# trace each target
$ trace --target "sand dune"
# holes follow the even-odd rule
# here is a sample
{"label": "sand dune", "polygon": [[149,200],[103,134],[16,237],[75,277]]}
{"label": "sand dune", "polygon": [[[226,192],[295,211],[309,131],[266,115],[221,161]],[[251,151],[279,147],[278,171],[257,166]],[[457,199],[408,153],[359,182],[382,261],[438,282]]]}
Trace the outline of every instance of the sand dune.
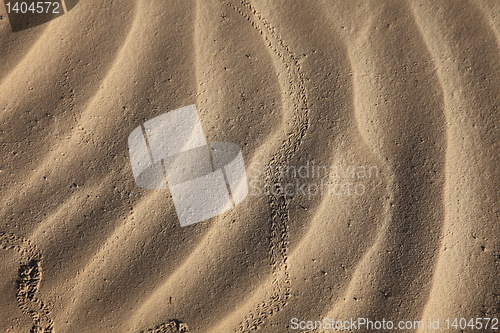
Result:
{"label": "sand dune", "polygon": [[[494,0],[276,1],[253,0],[187,1],[119,1],[97,3],[81,0],[74,9],[48,23],[12,33],[4,7],[0,5],[0,77],[1,181],[0,276],[0,332],[323,332],[327,329],[293,329],[291,319],[309,320],[363,318],[428,322],[441,317],[440,332],[458,331],[443,325],[446,318],[498,318],[500,310],[500,200],[499,137],[500,73],[500,3]],[[272,173],[272,168],[315,166],[334,173],[328,184],[344,184],[341,191],[296,192],[288,196],[253,192],[239,206],[212,219],[183,228],[179,225],[170,191],[141,189],[134,183],[126,138],[135,127],[163,113],[195,103],[208,141],[237,143],[241,148],[252,190],[279,183],[319,185],[320,177]],[[427,326],[405,330],[415,332],[433,331]]]}

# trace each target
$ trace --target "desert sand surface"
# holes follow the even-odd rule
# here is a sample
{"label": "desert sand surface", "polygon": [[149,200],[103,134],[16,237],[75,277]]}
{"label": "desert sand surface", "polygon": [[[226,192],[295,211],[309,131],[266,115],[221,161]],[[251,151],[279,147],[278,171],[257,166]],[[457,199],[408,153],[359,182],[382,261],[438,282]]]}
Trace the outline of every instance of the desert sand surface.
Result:
{"label": "desert sand surface", "polygon": [[[497,330],[447,327],[445,319],[500,318],[500,130],[500,2],[495,0],[304,0],[81,1],[71,11],[46,23],[13,33],[3,3],[0,7],[0,198],[0,332],[102,333],[177,332],[216,333],[251,332],[334,332],[323,327],[294,327],[292,320],[312,321],[368,318],[373,321],[422,321],[426,326],[407,328],[405,332],[485,332]],[[226,213],[186,227],[180,227],[170,191],[138,188],[132,175],[127,138],[134,128],[161,114],[195,103],[208,142],[232,142],[241,147],[251,191],[244,201]],[[311,164],[329,171],[328,184],[342,184],[342,191],[312,191],[321,177],[275,170],[311,170]],[[305,185],[285,194],[259,191],[278,182]],[[399,332],[395,329],[349,328],[345,332]],[[429,324],[440,319],[439,331]]]}

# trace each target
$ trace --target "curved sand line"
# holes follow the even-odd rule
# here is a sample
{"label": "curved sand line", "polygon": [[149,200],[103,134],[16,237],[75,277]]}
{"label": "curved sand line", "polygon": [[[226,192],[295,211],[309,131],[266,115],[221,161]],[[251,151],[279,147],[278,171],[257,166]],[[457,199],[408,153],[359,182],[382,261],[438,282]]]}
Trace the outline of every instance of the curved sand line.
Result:
{"label": "curved sand line", "polygon": [[[275,29],[249,2],[242,0],[239,7],[227,2],[228,6],[236,11],[251,23],[254,28],[262,35],[270,49],[274,52],[277,58],[282,62],[288,81],[283,81],[283,100],[285,107],[291,107],[294,111],[288,137],[270,160],[269,165],[288,165],[301,143],[307,132],[309,126],[307,93],[304,84],[304,78],[299,62],[288,46],[275,31]],[[240,325],[239,332],[248,332],[257,328],[266,318],[279,311],[286,305],[291,293],[290,276],[288,270],[288,231],[289,215],[288,211],[289,199],[285,196],[279,196],[269,195],[269,202],[271,213],[271,240],[270,257],[273,270],[273,280],[274,290],[270,298],[259,305],[256,310],[247,317]],[[272,175],[268,172],[266,176],[268,181],[272,181]],[[293,101],[287,106],[289,97]]]}
{"label": "curved sand line", "polygon": [[[391,302],[401,302],[404,298],[415,302],[424,302],[429,273],[432,269],[433,254],[437,245],[437,239],[442,211],[436,203],[442,201],[442,194],[428,184],[439,180],[442,164],[441,148],[446,142],[440,135],[443,121],[439,113],[439,93],[441,89],[432,71],[423,66],[430,57],[425,52],[425,47],[419,39],[419,32],[410,23],[392,30],[389,24],[382,26],[383,20],[395,21],[392,16],[407,17],[408,9],[396,2],[364,3],[368,16],[365,21],[372,22],[373,27],[363,25],[359,35],[353,37],[346,33],[346,38],[353,67],[354,84],[363,94],[358,93],[357,118],[358,128],[370,147],[387,165],[389,184],[387,197],[385,201],[386,212],[380,215],[385,217],[375,242],[359,262],[342,301],[337,303],[328,315],[334,318],[357,315],[362,316],[391,317],[398,307]],[[408,100],[405,96],[437,91],[437,103],[431,94],[419,105],[413,101],[406,105],[400,102]],[[420,316],[416,305],[409,313],[399,313],[398,316]],[[377,60],[390,58],[403,59],[397,63],[382,63]],[[410,247],[415,254],[410,260],[400,253],[407,252]],[[401,40],[412,37],[412,43],[398,45],[395,41]],[[358,21],[353,21],[344,23],[353,32]],[[364,76],[364,73],[386,73],[377,77]],[[426,124],[420,119],[433,119],[432,124]],[[412,81],[427,83],[413,86]],[[391,117],[394,113],[398,111],[398,117]],[[367,295],[363,300],[360,295]]]}
{"label": "curved sand line", "polygon": [[[443,62],[436,62],[437,72],[445,89],[447,127],[450,134],[446,156],[445,217],[440,251],[433,277],[431,293],[423,310],[423,320],[445,316],[476,317],[494,316],[500,298],[493,293],[484,293],[482,289],[486,285],[498,290],[498,267],[496,257],[499,242],[491,239],[490,230],[495,230],[495,208],[480,204],[486,199],[498,203],[498,191],[491,190],[498,187],[498,171],[491,167],[494,157],[498,155],[498,146],[488,144],[494,137],[498,137],[498,112],[494,111],[499,104],[498,91],[499,83],[498,62],[500,57],[498,38],[491,24],[485,24],[484,20],[473,20],[483,15],[473,2],[465,1],[452,9],[454,13],[439,18],[414,4],[413,11],[435,59],[447,59]],[[439,0],[435,5],[451,10],[448,3]],[[481,176],[485,171],[492,179],[485,185]],[[464,28],[473,38],[464,39],[461,32]],[[437,33],[431,29],[443,23],[447,23]],[[448,290],[450,284],[454,286],[455,293]],[[468,97],[468,90],[476,92]],[[459,292],[468,289],[467,293]]]}
{"label": "curved sand line", "polygon": [[[271,258],[274,277],[270,279],[274,290],[271,296],[271,305],[265,305],[261,304],[256,311],[260,313],[258,317],[250,315],[256,317],[253,319],[246,319],[247,323],[239,326],[253,326],[256,322],[268,317],[270,313],[283,307],[289,294],[289,280],[288,269],[286,265],[286,248],[284,240],[287,237],[286,232],[281,226],[279,229],[277,223],[282,223],[275,220],[285,218],[283,204],[280,202],[282,198],[270,197],[271,203],[270,204],[275,215],[271,233],[271,251],[274,253]],[[292,74],[294,66],[299,66],[298,62],[291,54],[287,47],[281,44],[283,42],[279,39],[275,42],[267,36],[264,40],[273,51],[272,52],[278,58],[278,67],[283,67],[280,63],[284,63],[284,69],[287,74],[288,81],[284,81],[283,85],[287,91],[284,94],[290,93],[293,97],[290,109],[295,111],[289,113],[297,113],[297,108],[306,113],[306,109],[301,106],[304,101],[300,98],[307,100],[307,97],[301,96],[297,91],[303,91],[303,78],[299,79]],[[209,238],[207,234],[191,254],[162,284],[152,295],[149,299],[143,302],[141,309],[136,311],[137,315],[143,312],[143,309],[151,308],[150,302],[156,302],[156,295],[163,295],[172,283],[180,278],[187,267],[193,267],[193,260],[196,261],[198,251],[205,251],[209,243]],[[294,155],[289,152],[295,151],[300,143],[297,140],[294,145],[290,143],[298,138],[302,139],[305,133],[307,126],[299,126],[301,130],[293,130],[293,124],[299,123],[300,113],[299,116],[294,115],[294,120],[292,126],[292,132],[287,133],[288,141],[284,142],[281,148],[281,152],[273,158],[271,163],[285,163],[282,161],[278,162],[278,158],[279,154],[284,154],[282,150],[288,150],[289,158]],[[234,9],[255,27],[257,23],[253,22],[250,16],[239,10],[229,4],[230,7]],[[263,31],[257,28],[257,31],[263,34]],[[291,57],[288,61],[286,57]],[[250,321],[255,322],[250,325]],[[283,99],[287,101],[288,97]]]}

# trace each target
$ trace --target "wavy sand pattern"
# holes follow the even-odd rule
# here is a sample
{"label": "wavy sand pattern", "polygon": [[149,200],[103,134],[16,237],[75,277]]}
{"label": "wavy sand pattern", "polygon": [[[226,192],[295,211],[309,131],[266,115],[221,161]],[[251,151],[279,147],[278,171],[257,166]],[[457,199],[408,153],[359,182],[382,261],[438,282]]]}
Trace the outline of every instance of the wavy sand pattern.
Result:
{"label": "wavy sand pattern", "polygon": [[[2,299],[0,325],[1,332],[212,332],[292,332],[289,319],[356,318],[422,320],[500,316],[500,170],[496,162],[500,153],[500,3],[494,0],[274,1],[263,0],[133,1],[118,0],[99,4],[81,0],[75,8],[51,22],[15,33],[11,32],[4,7],[0,5],[0,81],[1,185],[0,270]],[[289,175],[273,173],[271,167],[315,165],[342,172],[333,180],[363,184],[363,194],[320,192],[312,195],[252,194],[233,210],[204,222],[181,229],[168,191],[141,189],[135,185],[128,159],[127,135],[138,125],[165,112],[196,103],[208,142],[235,142],[242,148],[249,179],[259,186],[290,181]],[[299,180],[308,184],[318,180],[310,175]],[[377,173],[361,173],[362,166]],[[423,327],[407,331],[429,332]]]}

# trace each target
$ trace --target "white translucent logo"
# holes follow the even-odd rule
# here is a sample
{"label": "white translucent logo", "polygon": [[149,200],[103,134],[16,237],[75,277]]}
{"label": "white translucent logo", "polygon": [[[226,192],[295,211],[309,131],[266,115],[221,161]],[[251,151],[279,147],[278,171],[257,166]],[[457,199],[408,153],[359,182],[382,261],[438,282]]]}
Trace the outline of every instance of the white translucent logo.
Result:
{"label": "white translucent logo", "polygon": [[150,189],[164,189],[168,186],[173,198],[174,204],[181,226],[185,226],[209,219],[231,209],[242,201],[248,194],[246,174],[241,150],[237,144],[223,142],[207,143],[195,105],[190,105],[158,116],[146,122],[133,130],[128,139],[129,150],[132,169],[136,184],[141,188]]}

